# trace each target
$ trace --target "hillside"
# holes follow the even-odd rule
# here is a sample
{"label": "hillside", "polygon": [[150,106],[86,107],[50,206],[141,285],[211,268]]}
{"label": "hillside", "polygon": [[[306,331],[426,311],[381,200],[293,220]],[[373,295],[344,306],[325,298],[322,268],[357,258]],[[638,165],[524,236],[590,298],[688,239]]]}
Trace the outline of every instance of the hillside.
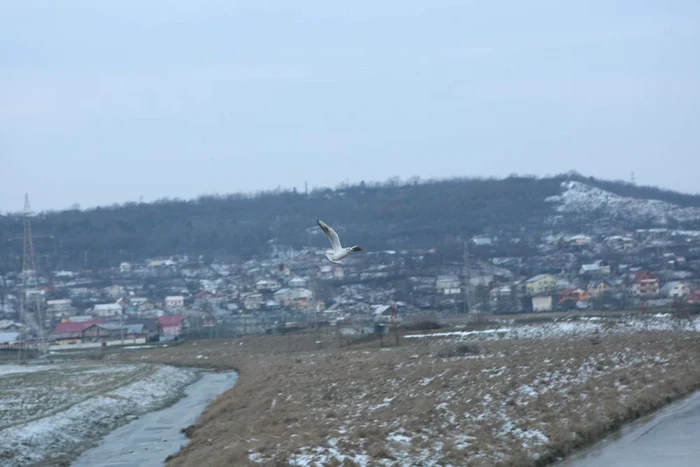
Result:
{"label": "hillside", "polygon": [[[53,235],[53,239],[37,238],[37,248],[49,267],[101,266],[151,257],[183,253],[213,257],[251,256],[267,252],[271,241],[295,247],[326,246],[326,240],[318,235],[315,220],[321,217],[335,227],[343,237],[370,249],[432,247],[477,234],[499,235],[506,234],[537,238],[540,232],[556,223],[557,228],[585,229],[593,223],[607,220],[628,228],[653,224],[690,227],[697,224],[700,217],[700,197],[619,182],[603,181],[571,173],[547,178],[513,176],[503,179],[462,179],[401,183],[394,181],[315,190],[307,195],[293,190],[246,195],[240,194],[201,197],[191,201],[163,200],[152,203],[132,203],[104,208],[42,213],[33,220],[34,235]],[[21,215],[0,216],[0,239],[4,239],[2,262],[5,268],[19,268],[23,242],[9,239],[22,235]]]}

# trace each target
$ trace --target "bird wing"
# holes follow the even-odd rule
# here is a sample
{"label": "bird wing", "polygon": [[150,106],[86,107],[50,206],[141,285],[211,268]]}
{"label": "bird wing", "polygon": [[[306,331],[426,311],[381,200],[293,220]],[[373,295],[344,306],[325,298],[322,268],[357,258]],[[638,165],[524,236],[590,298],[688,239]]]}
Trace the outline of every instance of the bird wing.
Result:
{"label": "bird wing", "polygon": [[342,249],[338,234],[335,232],[336,231],[324,222],[318,218],[317,223],[328,237],[331,243],[334,253]]}

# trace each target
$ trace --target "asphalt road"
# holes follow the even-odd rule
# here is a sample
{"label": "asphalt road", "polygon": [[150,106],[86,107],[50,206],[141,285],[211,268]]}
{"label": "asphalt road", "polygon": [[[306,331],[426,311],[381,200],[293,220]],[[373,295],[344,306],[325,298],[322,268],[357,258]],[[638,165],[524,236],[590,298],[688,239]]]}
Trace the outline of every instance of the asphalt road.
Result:
{"label": "asphalt road", "polygon": [[689,397],[673,404],[648,417],[642,419],[623,429],[619,435],[610,439],[559,464],[562,467],[694,467],[700,467],[700,391]]}

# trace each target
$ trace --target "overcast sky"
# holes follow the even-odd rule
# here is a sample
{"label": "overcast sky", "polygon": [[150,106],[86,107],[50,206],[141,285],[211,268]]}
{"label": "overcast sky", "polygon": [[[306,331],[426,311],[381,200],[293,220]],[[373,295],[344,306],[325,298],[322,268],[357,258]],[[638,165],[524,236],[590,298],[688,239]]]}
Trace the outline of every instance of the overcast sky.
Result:
{"label": "overcast sky", "polygon": [[628,179],[634,170],[637,182],[700,193],[700,2],[696,0],[479,1],[399,0],[339,2],[307,1],[119,0],[0,0],[0,211],[20,211],[26,191],[36,210],[67,208],[77,202],[82,208],[119,202],[265,189],[277,187],[334,186],[346,179],[352,182],[383,180],[390,178],[559,173],[573,169],[590,176]]}

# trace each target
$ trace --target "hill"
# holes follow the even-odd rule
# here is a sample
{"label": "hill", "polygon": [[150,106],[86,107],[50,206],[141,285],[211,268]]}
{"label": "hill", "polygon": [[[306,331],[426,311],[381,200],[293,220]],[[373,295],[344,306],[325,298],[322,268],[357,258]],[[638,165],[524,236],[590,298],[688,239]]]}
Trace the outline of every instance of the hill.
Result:
{"label": "hill", "polygon": [[[266,253],[272,241],[293,247],[326,246],[326,239],[320,236],[315,221],[320,217],[335,227],[343,238],[371,249],[433,247],[478,234],[539,238],[541,231],[553,228],[586,229],[593,223],[611,223],[627,228],[655,225],[693,227],[700,218],[700,196],[587,177],[572,172],[547,178],[512,176],[504,179],[456,178],[449,180],[371,183],[315,190],[307,195],[294,190],[201,197],[190,201],[165,199],[152,203],[132,203],[91,209],[41,213],[32,221],[35,235],[53,235],[52,239],[37,239],[37,248],[52,268],[99,267],[120,262],[175,254],[204,255],[208,257],[249,257]],[[6,268],[19,268],[23,242],[10,239],[22,236],[22,220],[19,214],[0,216],[0,239],[4,239],[2,260]]]}

